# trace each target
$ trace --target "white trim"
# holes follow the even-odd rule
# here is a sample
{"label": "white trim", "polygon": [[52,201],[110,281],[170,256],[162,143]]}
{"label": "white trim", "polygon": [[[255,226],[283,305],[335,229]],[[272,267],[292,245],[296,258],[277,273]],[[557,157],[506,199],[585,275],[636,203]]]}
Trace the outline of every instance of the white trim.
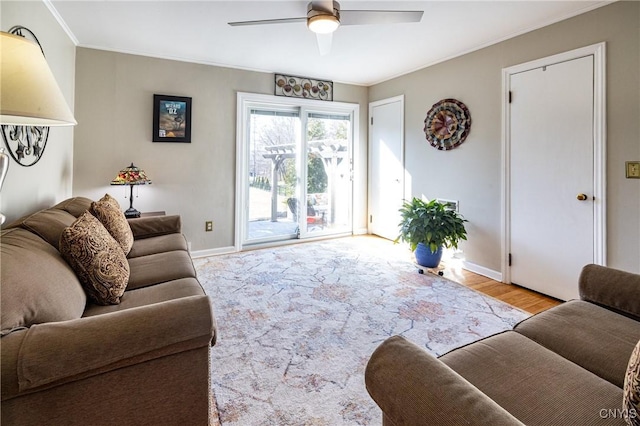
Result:
{"label": "white trim", "polygon": [[[342,112],[348,113],[352,111],[355,106],[359,107],[359,104],[342,102],[331,102],[315,100],[303,98],[295,98],[271,95],[260,94],[245,92],[237,92],[238,100],[245,102],[268,103],[268,104],[290,106],[294,104],[297,106],[301,106],[316,110],[333,109],[338,110],[342,109]],[[239,107],[242,107],[239,102]]]}
{"label": "white trim", "polygon": [[44,4],[53,16],[63,30],[75,46],[79,46],[79,42],[77,38],[73,33],[55,7],[50,0],[42,0]]}
{"label": "white trim", "polygon": [[353,230],[353,235],[365,235],[369,234],[369,232],[367,228],[358,228]]}
{"label": "white trim", "polygon": [[402,94],[393,97],[371,102],[369,104],[369,111],[373,107],[382,105],[396,102],[400,101],[400,102],[404,103],[404,94]]}
{"label": "white trim", "polygon": [[487,277],[496,281],[502,282],[503,275],[498,271],[493,270],[467,261],[462,261],[462,268],[468,271]]}
{"label": "white trim", "polygon": [[204,250],[201,250],[190,252],[191,257],[193,259],[206,257],[219,255],[236,253],[238,250],[233,246],[224,247]]}
{"label": "white trim", "polygon": [[502,69],[502,100],[501,104],[502,110],[502,127],[501,136],[502,145],[501,154],[501,162],[502,166],[501,173],[501,186],[502,190],[501,199],[501,232],[502,236],[501,247],[501,275],[505,283],[510,283],[510,266],[509,268],[510,236],[510,179],[507,178],[510,174],[510,110],[509,108],[510,74],[507,69]]}
{"label": "white trim", "polygon": [[239,92],[237,94],[236,117],[236,162],[235,207],[234,247],[235,251],[239,251],[242,246],[242,234],[244,227],[242,210],[245,206],[243,201],[246,196],[246,191],[243,184],[244,180],[244,158],[246,154],[246,149],[244,141],[246,136],[246,122],[244,118],[245,115],[243,111],[245,107],[245,103],[249,101],[250,94]]}
{"label": "white trim", "polygon": [[606,146],[607,142],[606,113],[606,43],[595,44],[594,61],[594,173],[594,194],[595,198],[594,225],[594,263],[605,266],[607,262],[606,193]]}
{"label": "white trim", "polygon": [[252,244],[244,246],[240,251],[244,252],[261,249],[268,248],[292,245],[301,243],[320,241],[332,239],[341,238],[351,237],[354,235],[348,232],[347,233],[343,233],[327,235],[321,235],[309,237],[303,241],[299,239],[290,239],[282,240],[260,243]]}
{"label": "white trim", "polygon": [[603,42],[502,69],[502,164],[501,183],[502,187],[501,206],[502,211],[501,220],[502,237],[501,248],[501,264],[502,276],[505,283],[510,283],[510,269],[508,263],[508,255],[510,251],[510,224],[511,220],[509,208],[510,202],[510,111],[508,102],[510,87],[510,76],[519,73],[544,66],[572,60],[592,55],[594,59],[593,139],[594,147],[593,169],[594,173],[594,244],[593,263],[606,266],[606,89],[606,44]]}
{"label": "white trim", "polygon": [[370,216],[372,213],[372,206],[371,204],[373,188],[371,188],[371,181],[370,177],[373,172],[371,161],[373,125],[372,124],[373,108],[383,105],[398,102],[401,104],[401,120],[400,124],[401,138],[400,145],[401,159],[400,159],[404,172],[402,177],[403,181],[401,185],[403,189],[402,193],[403,199],[408,199],[407,194],[411,193],[411,188],[407,188],[407,184],[410,180],[408,178],[408,173],[405,164],[405,99],[404,94],[376,101],[370,102],[368,108],[368,140],[367,147],[368,151],[367,160],[367,167],[369,179],[367,181],[367,215],[366,219],[367,227],[367,233],[372,235]]}

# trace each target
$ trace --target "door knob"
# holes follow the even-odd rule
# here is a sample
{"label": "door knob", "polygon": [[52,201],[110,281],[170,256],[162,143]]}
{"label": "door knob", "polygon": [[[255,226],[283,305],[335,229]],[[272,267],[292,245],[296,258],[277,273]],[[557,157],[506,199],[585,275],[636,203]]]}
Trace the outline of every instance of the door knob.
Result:
{"label": "door knob", "polygon": [[580,193],[582,194],[578,194],[576,198],[580,201],[584,201],[588,198],[586,194]]}

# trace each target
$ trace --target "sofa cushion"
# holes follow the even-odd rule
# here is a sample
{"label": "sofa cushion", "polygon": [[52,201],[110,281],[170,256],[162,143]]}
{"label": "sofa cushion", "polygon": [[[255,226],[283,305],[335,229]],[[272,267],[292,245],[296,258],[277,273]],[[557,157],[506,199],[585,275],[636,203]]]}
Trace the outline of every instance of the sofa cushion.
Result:
{"label": "sofa cushion", "polygon": [[602,413],[619,412],[622,399],[622,390],[614,385],[516,332],[508,331],[484,339],[452,351],[440,357],[442,361],[470,382],[523,423],[529,426],[540,425],[611,425],[624,424],[624,420],[610,416],[603,416]]}
{"label": "sofa cushion", "polygon": [[178,250],[187,251],[188,247],[187,242],[183,234],[179,233],[174,233],[165,235],[157,236],[141,239],[134,240],[132,248],[127,257],[132,258],[165,252]]}
{"label": "sofa cushion", "polygon": [[90,299],[96,303],[103,305],[119,303],[129,278],[129,266],[122,249],[100,222],[100,221],[88,212],[84,212],[72,225],[63,231],[60,242],[60,250],[63,256],[75,271]]}
{"label": "sofa cushion", "polygon": [[[41,386],[67,383],[115,369],[145,362],[160,357],[209,345],[215,332],[210,299],[202,295],[178,299],[119,312],[62,322],[35,325],[28,330],[20,348],[21,357],[18,361],[18,375],[19,391],[24,392]],[[121,422],[88,420],[92,413],[86,412],[85,424],[101,424],[105,425],[130,424]],[[47,424],[69,424],[61,418]],[[162,381],[162,370],[154,372],[157,380]],[[158,405],[159,401],[148,401]],[[64,388],[58,388],[64,395]],[[82,423],[73,422],[76,426]],[[115,392],[111,389],[105,392]]]}
{"label": "sofa cushion", "polygon": [[64,210],[54,209],[48,209],[40,211],[29,216],[22,220],[22,227],[34,233],[42,238],[58,250],[59,242],[62,231],[73,223],[77,218]]}
{"label": "sofa cushion", "polygon": [[89,303],[86,308],[83,317],[87,317],[124,310],[177,299],[182,297],[199,296],[206,294],[199,282],[194,278],[184,278],[133,290],[126,290],[121,299],[120,304],[103,306]]}
{"label": "sofa cushion", "polygon": [[[446,365],[425,351],[425,348],[411,342],[396,334],[379,345],[370,357],[365,370],[365,383],[367,391],[383,412],[383,426],[428,426],[490,425],[495,426],[524,426],[509,413]],[[365,424],[380,424],[373,421]]]}
{"label": "sofa cushion", "polygon": [[129,259],[130,270],[131,272],[127,290],[130,290],[182,278],[196,278],[196,273],[190,256],[188,252],[180,250],[153,254]]}
{"label": "sofa cushion", "polygon": [[538,314],[523,321],[514,328],[517,332],[531,339],[563,357],[577,364],[622,389],[629,358],[635,345],[640,338],[640,323],[589,302],[573,300]]}
{"label": "sofa cushion", "polygon": [[134,240],[133,234],[125,216],[116,200],[107,193],[105,196],[99,200],[91,203],[90,211],[103,225],[111,235],[118,243],[122,248],[125,255],[129,253],[133,244]]}
{"label": "sofa cushion", "polygon": [[41,238],[25,229],[14,228],[2,231],[0,239],[0,253],[2,264],[0,270],[1,292],[0,321],[3,334],[20,327],[29,327],[33,324],[81,318],[86,302],[86,296],[78,279],[72,270],[57,250]]}
{"label": "sofa cushion", "polygon": [[634,349],[629,361],[624,384],[623,407],[623,411],[626,415],[626,420],[629,425],[638,426],[640,425],[640,339]]}
{"label": "sofa cushion", "polygon": [[593,264],[583,267],[579,279],[579,289],[580,299],[605,307],[640,321],[640,297],[638,297],[638,288],[640,288],[640,274],[633,273]]}
{"label": "sofa cushion", "polygon": [[178,215],[170,215],[166,216],[158,216],[134,218],[127,219],[132,230],[135,240],[139,240],[148,238],[177,233],[181,233],[181,217]]}
{"label": "sofa cushion", "polygon": [[77,218],[86,211],[89,210],[92,200],[88,198],[84,197],[72,197],[61,202],[52,207],[52,209],[57,209],[66,211],[72,215]]}

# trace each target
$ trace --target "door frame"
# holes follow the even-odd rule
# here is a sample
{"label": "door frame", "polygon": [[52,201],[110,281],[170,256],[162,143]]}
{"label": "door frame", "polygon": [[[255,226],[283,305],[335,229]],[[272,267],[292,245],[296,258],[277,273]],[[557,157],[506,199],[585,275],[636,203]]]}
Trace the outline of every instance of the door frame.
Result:
{"label": "door frame", "polygon": [[509,105],[510,79],[511,75],[550,65],[568,61],[592,55],[594,59],[593,126],[592,133],[593,137],[594,203],[594,251],[593,255],[594,263],[601,265],[606,265],[606,43],[602,42],[502,69],[502,158],[501,185],[502,189],[501,206],[502,213],[501,218],[502,239],[501,250],[501,262],[502,282],[511,283],[509,262],[510,244],[511,239],[510,228],[511,219],[510,214],[510,149],[511,145],[510,134],[510,110]]}
{"label": "door frame", "polygon": [[372,207],[372,195],[373,189],[371,186],[371,176],[373,172],[371,155],[373,142],[373,123],[372,119],[373,115],[373,109],[378,106],[398,102],[400,102],[401,107],[400,128],[401,137],[400,144],[400,150],[401,156],[400,161],[403,169],[401,186],[403,199],[406,199],[409,192],[406,186],[407,179],[406,178],[405,151],[405,115],[404,94],[376,101],[369,102],[368,113],[368,160],[367,167],[369,172],[367,182],[368,193],[367,212],[367,229],[369,234],[372,234],[371,223]]}
{"label": "door frame", "polygon": [[[354,152],[359,140],[359,117],[360,105],[355,103],[321,101],[302,98],[297,98],[242,92],[236,92],[236,142],[235,207],[234,248],[236,252],[242,251],[244,247],[243,240],[244,222],[247,212],[247,189],[244,184],[247,171],[245,159],[248,154],[245,142],[249,128],[245,111],[255,104],[260,105],[283,106],[300,108],[301,113],[301,126],[306,130],[306,120],[305,111],[335,111],[351,115],[352,135],[349,150],[353,162],[352,175],[360,171],[354,159]],[[300,241],[296,239],[292,240],[284,240],[273,242],[251,244],[251,248],[255,248],[282,245]],[[353,233],[353,215],[354,201],[352,192],[350,209],[351,233]],[[327,238],[327,236],[308,237],[307,240]],[[302,178],[306,178],[306,171],[303,167]],[[353,188],[353,177],[350,182]],[[339,234],[329,236],[334,237]]]}

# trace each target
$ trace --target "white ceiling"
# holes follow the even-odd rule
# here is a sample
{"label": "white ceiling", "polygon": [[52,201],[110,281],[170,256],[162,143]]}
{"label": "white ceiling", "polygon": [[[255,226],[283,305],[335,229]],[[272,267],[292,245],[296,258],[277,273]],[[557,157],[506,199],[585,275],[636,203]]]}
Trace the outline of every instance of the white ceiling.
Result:
{"label": "white ceiling", "polygon": [[343,0],[340,9],[421,10],[425,12],[422,21],[418,23],[339,27],[333,35],[333,43],[330,55],[320,57],[314,36],[303,23],[232,27],[226,22],[306,16],[308,1],[216,1],[188,1],[44,0],[78,46],[222,66],[311,77],[361,85],[371,85],[495,43],[605,5],[611,2],[578,0],[564,1],[385,1]]}

